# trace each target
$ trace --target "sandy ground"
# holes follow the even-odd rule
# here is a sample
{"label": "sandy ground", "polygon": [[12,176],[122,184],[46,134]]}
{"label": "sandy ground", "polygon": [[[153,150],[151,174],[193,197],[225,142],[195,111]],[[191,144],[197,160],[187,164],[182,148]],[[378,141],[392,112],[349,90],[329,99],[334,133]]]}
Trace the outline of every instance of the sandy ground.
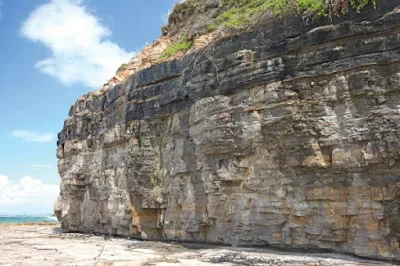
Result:
{"label": "sandy ground", "polygon": [[145,266],[162,266],[183,265],[187,266],[226,265],[242,265],[246,266],[269,265],[319,265],[358,265],[393,265],[388,263],[366,260],[343,255],[329,254],[306,254],[280,251],[265,249],[225,247],[194,244],[188,244],[148,242],[109,237],[62,233],[55,223],[42,225],[34,224],[32,225],[0,225],[0,266],[14,266],[21,265],[25,266],[34,265],[42,266],[53,265],[81,265],[114,266],[132,265]]}

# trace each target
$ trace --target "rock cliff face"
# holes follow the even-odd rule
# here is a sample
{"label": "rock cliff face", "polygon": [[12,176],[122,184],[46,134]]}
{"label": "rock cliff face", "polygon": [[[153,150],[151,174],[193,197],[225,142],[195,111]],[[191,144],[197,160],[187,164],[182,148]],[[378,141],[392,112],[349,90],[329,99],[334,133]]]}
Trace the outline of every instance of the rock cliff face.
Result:
{"label": "rock cliff face", "polygon": [[131,76],[127,82],[116,86],[104,93],[94,92],[79,99],[72,107],[58,141],[59,172],[62,178],[61,191],[55,210],[63,228],[70,231],[93,232],[148,238],[244,245],[269,245],[284,247],[327,249],[375,258],[400,259],[400,12],[397,1],[385,1],[376,11],[350,15],[330,25],[311,26],[295,19],[271,23],[256,31],[224,39],[182,59],[159,64]]}

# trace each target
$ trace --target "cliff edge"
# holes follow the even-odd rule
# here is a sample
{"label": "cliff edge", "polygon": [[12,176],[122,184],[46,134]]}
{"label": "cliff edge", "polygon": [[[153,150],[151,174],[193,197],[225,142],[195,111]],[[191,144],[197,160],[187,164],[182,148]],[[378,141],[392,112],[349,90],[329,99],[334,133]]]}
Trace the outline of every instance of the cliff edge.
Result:
{"label": "cliff edge", "polygon": [[241,245],[268,245],[285,248],[325,249],[372,258],[400,260],[400,15],[399,2],[381,0],[375,8],[367,7],[360,13],[353,11],[332,21],[304,23],[304,17],[281,18],[240,33],[219,35],[211,42],[176,59],[160,60],[127,74],[125,80],[80,98],[72,107],[59,137],[57,153],[61,178],[61,192],[54,210],[64,230],[101,233],[145,238]]}

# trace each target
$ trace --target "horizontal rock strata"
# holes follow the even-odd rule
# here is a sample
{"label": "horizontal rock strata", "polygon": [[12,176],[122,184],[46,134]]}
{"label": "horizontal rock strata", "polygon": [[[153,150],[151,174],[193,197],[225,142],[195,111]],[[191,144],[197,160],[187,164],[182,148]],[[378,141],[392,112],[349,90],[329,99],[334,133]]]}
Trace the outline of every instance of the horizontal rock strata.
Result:
{"label": "horizontal rock strata", "polygon": [[131,76],[127,82],[116,86],[105,93],[92,93],[81,98],[71,108],[58,142],[59,172],[62,178],[61,193],[54,209],[65,230],[102,233],[146,238],[203,242],[239,245],[268,245],[283,247],[332,250],[367,257],[399,260],[400,254],[400,12],[392,1],[368,16],[353,15],[331,25],[312,26],[296,20],[272,23],[257,31],[222,40],[181,60],[161,63]]}

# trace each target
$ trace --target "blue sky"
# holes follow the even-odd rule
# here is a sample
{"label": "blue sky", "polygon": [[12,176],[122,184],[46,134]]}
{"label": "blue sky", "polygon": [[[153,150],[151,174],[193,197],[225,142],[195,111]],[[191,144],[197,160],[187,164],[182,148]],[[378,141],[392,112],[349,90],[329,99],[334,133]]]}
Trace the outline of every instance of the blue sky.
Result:
{"label": "blue sky", "polygon": [[160,36],[160,29],[176,0],[118,0],[114,1],[104,0],[0,0],[0,71],[1,75],[0,92],[0,214],[27,213],[51,213],[53,203],[57,195],[60,178],[57,172],[56,145],[56,136],[61,129],[70,107],[79,96],[96,89],[113,76],[118,66],[127,61],[147,43],[151,43]]}

